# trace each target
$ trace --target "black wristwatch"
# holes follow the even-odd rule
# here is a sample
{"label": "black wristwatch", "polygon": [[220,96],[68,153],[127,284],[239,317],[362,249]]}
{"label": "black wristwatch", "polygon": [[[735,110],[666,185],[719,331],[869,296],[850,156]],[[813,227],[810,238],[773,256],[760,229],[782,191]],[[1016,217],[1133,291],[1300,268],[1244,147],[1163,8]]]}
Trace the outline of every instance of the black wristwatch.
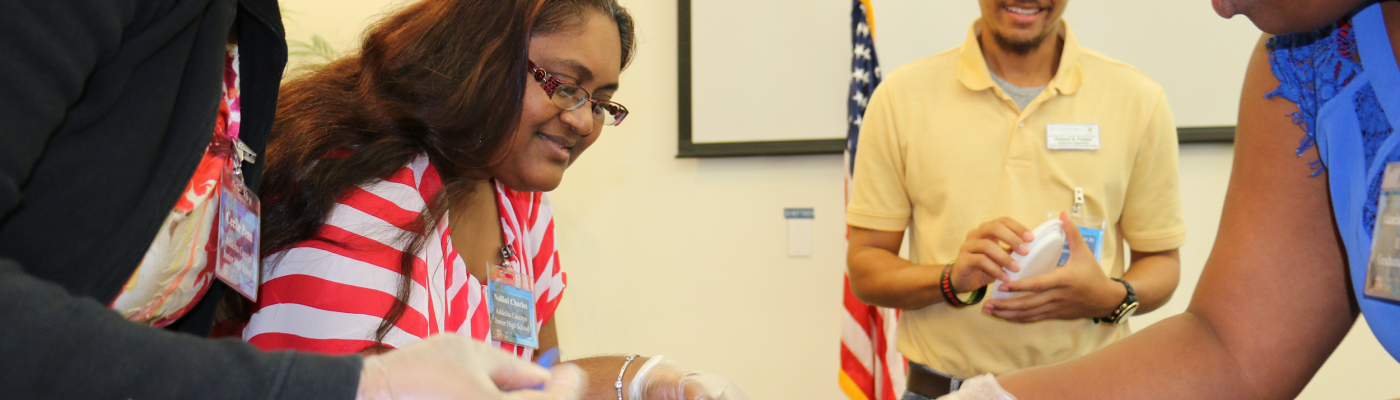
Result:
{"label": "black wristwatch", "polygon": [[1134,289],[1129,283],[1124,280],[1116,278],[1110,278],[1122,284],[1126,289],[1126,295],[1123,301],[1109,317],[1092,319],[1096,323],[1101,323],[1120,324],[1127,321],[1129,317],[1133,315],[1139,306],[1138,300]]}

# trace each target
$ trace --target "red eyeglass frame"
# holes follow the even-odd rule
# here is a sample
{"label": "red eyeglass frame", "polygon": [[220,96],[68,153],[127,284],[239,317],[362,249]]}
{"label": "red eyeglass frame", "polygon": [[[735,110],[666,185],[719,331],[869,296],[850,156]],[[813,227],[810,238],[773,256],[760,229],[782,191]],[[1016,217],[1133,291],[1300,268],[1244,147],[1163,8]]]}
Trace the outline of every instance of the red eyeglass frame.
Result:
{"label": "red eyeglass frame", "polygon": [[584,103],[591,103],[596,108],[599,104],[604,103],[613,105],[621,111],[614,116],[615,122],[610,126],[616,126],[620,124],[630,112],[626,107],[619,103],[607,100],[596,100],[591,97],[591,93],[576,84],[571,83],[560,79],[544,70],[531,60],[527,60],[528,71],[536,81],[540,83],[541,87],[549,97],[553,97],[560,87],[566,85],[574,87],[585,94],[584,101],[570,108],[563,108],[567,111],[571,111],[583,106]]}

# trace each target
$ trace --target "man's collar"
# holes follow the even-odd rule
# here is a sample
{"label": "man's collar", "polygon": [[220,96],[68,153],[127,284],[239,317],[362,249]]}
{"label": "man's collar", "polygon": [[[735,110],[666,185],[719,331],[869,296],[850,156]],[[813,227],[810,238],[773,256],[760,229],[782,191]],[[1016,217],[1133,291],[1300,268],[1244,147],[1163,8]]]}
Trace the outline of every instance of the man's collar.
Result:
{"label": "man's collar", "polygon": [[[959,81],[970,90],[977,91],[987,90],[995,85],[978,41],[978,29],[980,25],[980,19],[974,21],[968,32],[966,40],[962,47],[956,75]],[[1083,78],[1079,63],[1081,49],[1073,32],[1068,23],[1062,19],[1064,26],[1063,47],[1059,65],[1055,75],[1047,85],[1047,89],[1056,90],[1058,94],[1073,94],[1081,86]]]}

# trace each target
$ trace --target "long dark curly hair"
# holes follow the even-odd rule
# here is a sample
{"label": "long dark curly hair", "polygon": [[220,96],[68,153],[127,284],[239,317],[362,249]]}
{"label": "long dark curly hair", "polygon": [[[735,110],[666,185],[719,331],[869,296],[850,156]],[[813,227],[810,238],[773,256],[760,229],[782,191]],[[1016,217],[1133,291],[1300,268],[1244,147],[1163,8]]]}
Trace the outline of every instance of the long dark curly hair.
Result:
{"label": "long dark curly hair", "polygon": [[[383,341],[408,308],[415,256],[453,199],[464,194],[469,183],[461,177],[462,171],[482,168],[500,161],[500,151],[519,120],[526,86],[528,46],[531,38],[581,26],[590,12],[601,12],[616,20],[621,39],[621,67],[627,67],[634,49],[634,25],[630,14],[614,0],[420,0],[370,26],[359,52],[283,84],[267,150],[267,164],[260,192],[263,208],[261,249],[265,258],[303,240],[328,240],[317,235],[340,197],[358,185],[386,178],[423,153],[440,173],[444,186],[407,231],[396,298],[375,333],[375,344],[365,351],[385,350]],[[252,309],[245,303],[232,314],[247,317]],[[276,258],[268,259],[265,268],[276,268]]]}

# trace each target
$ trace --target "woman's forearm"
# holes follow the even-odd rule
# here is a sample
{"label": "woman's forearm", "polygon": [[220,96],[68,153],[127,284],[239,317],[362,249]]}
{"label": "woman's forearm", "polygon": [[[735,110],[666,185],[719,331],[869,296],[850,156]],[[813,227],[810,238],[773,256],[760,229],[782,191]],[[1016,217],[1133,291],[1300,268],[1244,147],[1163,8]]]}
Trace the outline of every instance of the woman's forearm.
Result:
{"label": "woman's forearm", "polygon": [[[610,355],[612,356],[596,356],[568,361],[579,365],[587,374],[587,383],[582,400],[616,400],[618,396],[618,390],[616,386],[618,375],[626,362],[627,356]],[[628,364],[626,372],[623,376],[622,387],[625,392],[637,370],[647,361],[648,357],[638,356]],[[633,400],[627,398],[624,394],[624,400]]]}
{"label": "woman's forearm", "polygon": [[1161,321],[1121,341],[1082,358],[1051,366],[1031,369],[999,377],[1001,385],[1021,400],[1105,398],[1110,399],[1208,399],[1217,398],[1248,399],[1257,398],[1260,394],[1244,373],[1244,367],[1234,359],[1225,343],[1216,335],[1206,320],[1188,312]]}

